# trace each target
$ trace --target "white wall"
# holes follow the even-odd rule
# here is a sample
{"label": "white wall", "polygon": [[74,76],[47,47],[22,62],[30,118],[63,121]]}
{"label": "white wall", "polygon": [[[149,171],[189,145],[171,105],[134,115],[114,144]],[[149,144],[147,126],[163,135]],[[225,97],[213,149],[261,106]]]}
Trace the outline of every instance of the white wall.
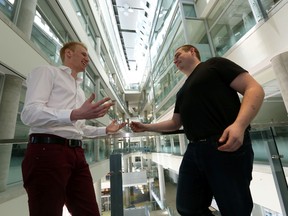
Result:
{"label": "white wall", "polygon": [[[8,20],[4,23],[1,19],[8,19],[0,14],[0,33],[1,37],[0,44],[1,49],[0,56],[0,63],[3,63],[11,68],[18,73],[24,76],[28,76],[26,75],[35,67],[39,65],[44,65],[49,63],[38,53],[33,49],[31,49],[31,43],[23,33],[21,32]],[[15,34],[15,31],[20,34]]]}
{"label": "white wall", "polygon": [[[261,82],[262,84],[266,82],[270,79],[274,77],[274,73],[271,68],[271,64],[270,60],[275,56],[283,52],[288,51],[288,42],[287,44],[288,33],[287,24],[288,4],[286,4],[266,22],[256,29],[252,29],[252,34],[241,39],[233,49],[224,56],[236,62],[249,71],[253,74],[255,74],[255,78],[257,79],[261,77]],[[264,71],[269,71],[265,76],[267,80],[260,74]]]}

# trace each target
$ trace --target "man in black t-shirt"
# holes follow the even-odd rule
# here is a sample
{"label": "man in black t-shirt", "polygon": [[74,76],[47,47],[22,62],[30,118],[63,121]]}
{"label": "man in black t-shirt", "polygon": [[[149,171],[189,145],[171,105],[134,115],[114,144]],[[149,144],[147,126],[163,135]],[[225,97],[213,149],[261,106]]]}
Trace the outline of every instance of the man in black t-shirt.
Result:
{"label": "man in black t-shirt", "polygon": [[[182,126],[187,137],[190,142],[183,157],[179,172],[176,203],[178,212],[182,215],[188,216],[209,216],[213,214],[208,210],[214,196],[222,216],[250,216],[253,208],[253,203],[249,187],[252,176],[253,159],[254,155],[248,130],[251,122],[259,110],[263,101],[264,95],[263,88],[255,81],[251,75],[241,67],[228,59],[215,57],[201,63],[199,51],[193,45],[184,45],[177,49],[174,56],[174,63],[180,71],[184,73],[187,77],[186,81],[177,94],[173,117],[169,120],[151,124],[143,124],[139,122],[130,122],[131,129],[135,132],[151,131],[160,132],[165,132],[178,130]],[[244,96],[241,103],[239,99],[238,92]]]}

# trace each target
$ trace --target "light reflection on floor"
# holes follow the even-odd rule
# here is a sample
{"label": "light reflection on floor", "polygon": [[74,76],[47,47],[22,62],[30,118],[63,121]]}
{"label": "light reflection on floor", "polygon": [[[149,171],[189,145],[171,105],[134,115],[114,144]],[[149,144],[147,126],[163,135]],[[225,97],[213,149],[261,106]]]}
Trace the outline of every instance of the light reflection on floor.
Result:
{"label": "light reflection on floor", "polygon": [[[68,211],[65,205],[63,208],[63,212],[62,216],[71,216],[71,215]],[[101,216],[111,216],[111,212],[109,211],[105,212],[103,212],[102,211]]]}

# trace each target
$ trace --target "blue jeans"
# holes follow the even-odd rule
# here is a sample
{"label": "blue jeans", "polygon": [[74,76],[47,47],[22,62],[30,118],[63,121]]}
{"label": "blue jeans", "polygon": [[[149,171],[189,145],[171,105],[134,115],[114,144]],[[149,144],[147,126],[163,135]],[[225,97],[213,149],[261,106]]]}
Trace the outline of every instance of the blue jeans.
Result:
{"label": "blue jeans", "polygon": [[222,216],[250,216],[253,208],[253,203],[249,187],[252,176],[253,161],[254,155],[249,134],[247,131],[244,138],[243,144],[236,152],[224,152],[217,150],[219,144],[216,139],[209,139],[205,141],[194,142],[189,144],[183,158],[179,171],[179,177],[178,182],[176,203],[178,212],[183,216],[208,216],[212,215],[208,208],[211,204],[213,198],[214,196]]}

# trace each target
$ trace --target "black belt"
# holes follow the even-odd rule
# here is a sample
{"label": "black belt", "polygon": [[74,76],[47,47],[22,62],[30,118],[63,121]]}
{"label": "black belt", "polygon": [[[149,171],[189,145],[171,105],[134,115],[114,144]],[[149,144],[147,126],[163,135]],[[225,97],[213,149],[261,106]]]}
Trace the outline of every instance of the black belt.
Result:
{"label": "black belt", "polygon": [[80,147],[82,146],[82,142],[81,140],[69,139],[68,139],[54,135],[46,134],[31,134],[29,137],[29,143],[34,144],[59,144],[66,145],[72,148]]}
{"label": "black belt", "polygon": [[195,138],[189,139],[189,142],[192,143],[204,142],[213,141],[218,141],[218,139],[222,136],[220,135],[215,135],[213,136],[212,136],[204,138]]}
{"label": "black belt", "polygon": [[[222,134],[217,134],[219,135],[213,135],[209,137],[204,138],[202,137],[198,137],[197,139],[197,137],[190,139],[189,140],[190,143],[202,142],[217,141],[218,141]],[[248,135],[249,134],[249,130],[247,130],[244,132],[244,136]]]}

